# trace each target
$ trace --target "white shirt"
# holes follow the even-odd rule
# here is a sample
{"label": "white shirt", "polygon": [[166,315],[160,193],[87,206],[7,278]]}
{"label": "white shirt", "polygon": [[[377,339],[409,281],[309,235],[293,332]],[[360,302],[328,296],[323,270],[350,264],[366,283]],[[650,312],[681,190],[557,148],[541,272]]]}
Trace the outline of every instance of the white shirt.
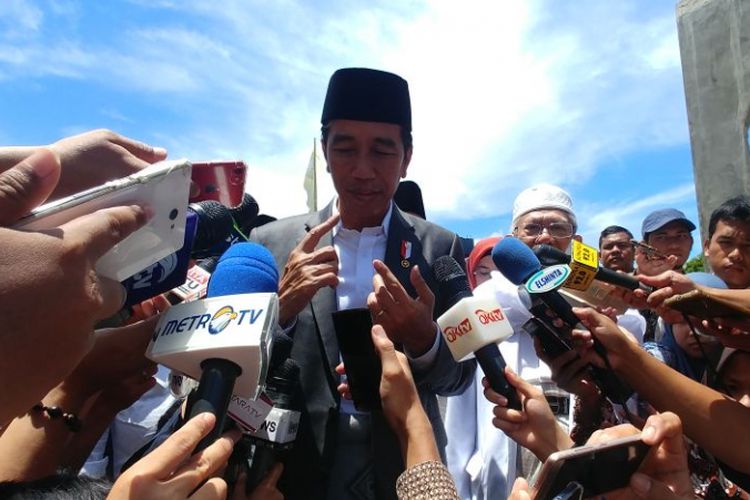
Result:
{"label": "white shirt", "polygon": [[[339,284],[336,288],[337,309],[342,310],[367,307],[367,297],[373,290],[373,277],[376,273],[373,264],[373,260],[379,260],[384,261],[385,257],[389,227],[393,209],[392,201],[383,220],[379,226],[363,228],[361,231],[344,228],[341,221],[332,230],[333,245],[337,254],[339,266],[338,271]],[[412,357],[406,352],[411,364],[418,368],[428,367],[436,358],[440,343],[441,334],[437,334],[432,347],[423,355],[416,357]],[[341,411],[345,413],[357,413],[351,400],[342,400]],[[332,204],[332,215],[338,214],[337,199]]]}
{"label": "white shirt", "polygon": [[166,411],[173,405],[176,400],[171,394],[168,381],[170,369],[159,364],[155,385],[130,407],[118,413],[113,421],[98,441],[80,472],[90,477],[98,478],[105,477],[109,459],[106,453],[107,442],[111,435],[112,445],[112,453],[114,478],[117,478],[124,463],[154,436],[159,421]]}

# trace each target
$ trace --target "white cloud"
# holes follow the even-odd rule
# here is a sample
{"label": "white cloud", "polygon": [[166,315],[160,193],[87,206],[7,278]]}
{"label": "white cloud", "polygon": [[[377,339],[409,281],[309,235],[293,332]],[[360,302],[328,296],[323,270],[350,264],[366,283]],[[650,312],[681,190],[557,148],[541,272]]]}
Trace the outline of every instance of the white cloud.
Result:
{"label": "white cloud", "polygon": [[695,185],[691,183],[685,183],[636,199],[621,199],[611,200],[604,203],[583,203],[578,211],[578,219],[583,222],[580,232],[587,243],[596,245],[600,231],[610,225],[619,225],[630,229],[636,237],[640,237],[640,230],[643,219],[652,211],[663,208],[679,208],[690,218],[695,218],[692,214],[695,209]]}
{"label": "white cloud", "polygon": [[[130,0],[131,8],[144,9],[153,21],[137,26],[124,20],[116,37],[88,40],[75,31],[0,45],[0,77],[50,74],[97,82],[103,86],[128,90],[184,118],[169,130],[148,131],[176,154],[200,158],[232,157],[246,159],[254,175],[250,191],[269,198],[263,210],[285,216],[305,207],[301,185],[313,138],[318,132],[320,110],[328,77],[338,67],[353,65],[377,67],[397,72],[409,79],[413,102],[415,153],[409,176],[421,184],[431,218],[465,218],[507,215],[515,194],[532,183],[543,181],[581,187],[592,181],[601,163],[636,150],[684,144],[688,141],[673,6],[657,9],[647,1],[620,2],[535,0],[526,2],[376,1],[361,9],[333,0],[322,6],[291,0],[273,3],[235,0],[222,1],[222,8],[201,0],[169,1]],[[14,0],[18,17],[37,30],[44,29],[42,12],[19,0]],[[261,186],[275,179],[275,189]]]}
{"label": "white cloud", "polygon": [[26,0],[4,0],[0,13],[0,25],[3,29],[2,33],[2,37],[7,38],[16,38],[26,36],[31,32],[36,32],[42,23],[43,17],[43,11],[31,2]]}

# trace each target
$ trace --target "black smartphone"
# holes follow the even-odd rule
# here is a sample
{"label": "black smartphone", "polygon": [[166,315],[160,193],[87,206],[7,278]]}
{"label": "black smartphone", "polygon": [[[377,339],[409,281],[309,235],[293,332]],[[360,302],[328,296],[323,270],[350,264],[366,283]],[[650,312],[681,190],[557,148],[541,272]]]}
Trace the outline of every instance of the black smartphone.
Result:
{"label": "black smartphone", "polygon": [[631,476],[637,470],[651,448],[641,440],[640,433],[603,444],[578,447],[551,454],[545,462],[534,487],[536,500],[550,500],[564,491],[570,482],[576,482],[583,487],[585,498],[602,495],[607,492],[625,487],[629,482]]}
{"label": "black smartphone", "polygon": [[332,316],[334,327],[345,368],[349,387],[355,407],[359,410],[366,411],[378,410],[382,408],[379,390],[382,371],[382,367],[371,337],[372,321],[369,309],[364,307],[333,312]]}

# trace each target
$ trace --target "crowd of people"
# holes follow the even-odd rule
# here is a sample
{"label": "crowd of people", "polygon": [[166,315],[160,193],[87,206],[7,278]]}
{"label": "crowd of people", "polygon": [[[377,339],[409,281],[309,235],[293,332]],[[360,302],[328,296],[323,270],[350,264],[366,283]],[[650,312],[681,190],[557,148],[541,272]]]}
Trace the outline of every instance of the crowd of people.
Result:
{"label": "crowd of people", "polygon": [[[571,348],[553,356],[525,326],[534,315],[519,290],[495,265],[493,251],[504,238],[515,238],[530,248],[545,244],[566,253],[580,238],[572,197],[561,187],[543,183],[521,191],[513,202],[511,227],[505,236],[484,239],[467,249],[457,235],[427,220],[418,187],[398,183],[406,176],[413,152],[409,88],[403,77],[378,70],[351,68],[337,70],[330,79],[321,117],[321,144],[337,195],[323,210],[258,225],[247,237],[269,249],[279,270],[277,335],[292,338],[290,357],[299,365],[300,424],[293,447],[257,486],[246,485],[246,476],[226,465],[244,437],[231,422],[216,441],[195,454],[196,447],[218,421],[210,412],[187,418],[185,397],[170,390],[169,371],[144,356],[160,317],[171,305],[161,294],[133,307],[126,325],[99,329],[99,323],[123,310],[127,294],[121,283],[96,273],[97,260],[153,216],[148,206],[112,207],[85,214],[49,231],[14,230],[13,225],[37,206],[133,173],[167,157],[167,152],[105,130],[84,133],[41,147],[0,147],[0,318],[3,322],[0,375],[5,382],[0,393],[0,498],[24,498],[481,499],[534,498],[534,481],[550,455],[578,446],[595,445],[638,433],[651,450],[626,485],[605,494],[612,498],[750,498],[750,437],[743,426],[750,422],[750,316],[693,316],[674,309],[672,297],[693,292],[740,311],[750,309],[750,197],[738,196],[713,209],[702,250],[707,272],[685,273],[697,226],[674,207],[654,211],[644,219],[638,235],[617,224],[603,229],[597,245],[601,267],[631,276],[644,286],[634,290],[610,286],[605,306],[568,294],[579,322],[568,331]],[[436,320],[449,307],[432,266],[447,255],[459,262],[472,294],[498,304],[514,333],[498,346],[506,365],[505,377],[521,398],[521,409],[514,409],[490,385],[474,359],[456,361]],[[367,307],[374,325],[370,337],[381,364],[380,408],[365,412],[353,404],[331,313]],[[611,395],[594,372],[605,371],[633,389],[626,399]]]}

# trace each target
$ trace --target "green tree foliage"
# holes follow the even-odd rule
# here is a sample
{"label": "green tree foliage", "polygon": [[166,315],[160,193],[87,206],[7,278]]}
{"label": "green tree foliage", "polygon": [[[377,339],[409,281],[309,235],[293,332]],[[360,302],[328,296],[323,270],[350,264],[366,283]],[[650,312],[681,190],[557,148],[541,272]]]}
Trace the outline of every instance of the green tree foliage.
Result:
{"label": "green tree foliage", "polygon": [[702,254],[698,254],[692,258],[687,261],[684,266],[685,273],[696,272],[702,272],[706,270]]}

